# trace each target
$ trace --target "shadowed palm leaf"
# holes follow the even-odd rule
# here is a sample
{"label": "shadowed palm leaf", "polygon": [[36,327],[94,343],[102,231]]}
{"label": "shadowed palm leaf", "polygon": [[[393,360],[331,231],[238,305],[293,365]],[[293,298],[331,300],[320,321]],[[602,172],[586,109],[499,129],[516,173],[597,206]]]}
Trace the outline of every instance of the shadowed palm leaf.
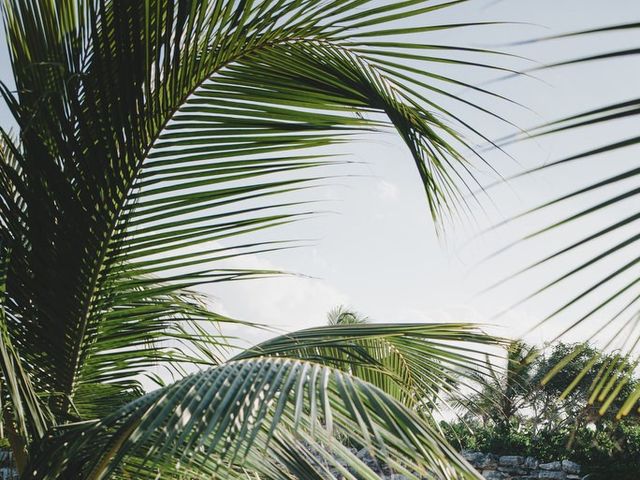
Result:
{"label": "shadowed palm leaf", "polygon": [[[155,479],[159,469],[164,474],[184,467],[184,475],[205,478],[236,470],[240,476],[240,466],[270,478],[290,478],[291,467],[287,461],[314,474],[297,478],[333,478],[329,469],[341,469],[348,478],[379,478],[377,474],[364,464],[358,462],[348,449],[335,440],[336,435],[349,439],[353,444],[368,447],[373,458],[412,478],[418,479],[430,474],[440,478],[477,478],[452,450],[438,440],[438,434],[411,412],[374,387],[337,370],[311,363],[285,359],[262,359],[232,361],[220,367],[190,376],[170,386],[147,395],[99,422],[75,426],[70,431],[75,439],[83,431],[82,440],[67,444],[68,436],[63,429],[55,453],[43,455],[47,463],[34,462],[28,469],[39,472],[26,478],[99,478],[108,473]],[[353,465],[358,473],[350,475],[339,461]],[[294,451],[288,451],[292,440],[296,442]],[[96,456],[97,446],[105,454]],[[119,453],[112,459],[111,454],[116,448]],[[303,458],[286,458],[292,454]]]}
{"label": "shadowed palm leaf", "polygon": [[[271,271],[215,269],[215,261],[286,247],[277,242],[232,242],[237,236],[295,220],[311,213],[301,201],[276,200],[278,195],[311,187],[324,176],[304,171],[337,163],[326,159],[327,150],[304,150],[341,145],[359,132],[394,131],[405,141],[419,172],[433,218],[447,212],[461,197],[456,188],[471,181],[474,152],[464,135],[482,137],[478,132],[435,102],[444,96],[475,107],[447,91],[469,84],[429,71],[429,65],[456,64],[468,67],[501,68],[477,61],[457,60],[449,54],[483,55],[493,53],[447,45],[415,43],[408,35],[464,27],[472,24],[402,26],[396,22],[462,3],[410,0],[379,5],[371,0],[204,0],[97,0],[25,1],[3,0],[3,11],[16,92],[4,85],[1,92],[18,128],[16,138],[2,131],[0,175],[0,237],[3,269],[2,369],[13,403],[8,423],[21,471],[30,460],[29,475],[38,478],[64,471],[65,478],[101,478],[110,472],[155,471],[157,461],[172,479],[182,475],[167,458],[194,453],[188,467],[210,473],[214,461],[219,475],[231,479],[245,467],[274,479],[309,468],[304,443],[294,445],[280,431],[303,421],[306,442],[330,441],[330,434],[313,428],[322,414],[325,427],[330,410],[360,443],[370,438],[387,460],[433,470],[445,476],[467,475],[464,464],[401,405],[360,381],[314,364],[265,359],[226,363],[132,402],[141,392],[140,376],[161,361],[180,375],[186,364],[219,365],[223,337],[209,333],[221,322],[232,321],[212,312],[190,288],[201,284],[267,276]],[[265,421],[247,429],[238,409],[246,397],[248,407],[264,408]],[[265,471],[257,468],[252,442],[278,459]],[[224,404],[201,401],[216,395],[223,378],[228,379]],[[271,401],[256,405],[259,392]],[[230,441],[221,451],[220,434]],[[116,410],[98,423],[93,420]]]}

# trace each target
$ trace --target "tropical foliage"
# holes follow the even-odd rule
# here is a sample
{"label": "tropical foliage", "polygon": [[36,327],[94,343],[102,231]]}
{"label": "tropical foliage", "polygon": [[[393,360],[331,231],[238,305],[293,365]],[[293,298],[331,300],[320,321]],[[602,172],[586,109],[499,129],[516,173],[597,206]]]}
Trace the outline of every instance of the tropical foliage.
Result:
{"label": "tropical foliage", "polygon": [[[634,250],[640,239],[637,230],[637,222],[640,217],[634,202],[640,192],[637,185],[640,170],[635,159],[640,136],[624,133],[622,137],[553,161],[518,175],[530,175],[540,172],[552,174],[554,169],[573,166],[578,174],[588,180],[585,184],[512,219],[530,218],[537,213],[565,212],[559,218],[502,249],[508,250],[518,245],[530,248],[531,243],[541,239],[553,248],[545,248],[544,256],[532,262],[528,259],[523,267],[510,276],[508,280],[551,265],[559,266],[560,274],[546,281],[538,288],[529,292],[522,302],[540,298],[553,291],[562,293],[563,301],[540,320],[539,325],[547,325],[564,315],[560,336],[574,331],[591,332],[585,340],[596,341],[608,351],[616,351],[620,355],[609,357],[609,363],[602,365],[600,355],[594,355],[577,375],[575,383],[567,386],[563,399],[596,363],[602,367],[592,384],[591,402],[599,405],[598,412],[604,414],[614,407],[619,419],[640,409],[640,386],[629,389],[634,369],[629,367],[628,357],[634,367],[638,362],[640,339],[639,321],[638,258]],[[594,138],[599,138],[599,129],[626,120],[634,120],[640,112],[640,99],[632,98],[594,108],[528,131],[528,139],[546,135],[567,134],[577,129],[591,129]],[[628,48],[569,60],[547,67],[556,68],[588,62],[605,62],[609,60],[632,58],[640,51],[633,45]],[[629,23],[584,31],[546,39],[593,37],[640,29],[639,23]],[[627,153],[622,168],[611,166],[610,155],[623,152]],[[573,356],[567,356],[551,371],[545,381],[573,361]],[[577,238],[567,234],[569,227],[586,232]],[[607,167],[592,169],[588,167],[586,161],[598,161],[597,165]],[[578,285],[576,290],[565,288],[573,282]]]}
{"label": "tropical foliage", "polygon": [[[278,272],[216,268],[215,261],[286,247],[287,242],[238,240],[241,235],[297,220],[314,212],[306,201],[286,199],[285,193],[304,192],[327,175],[310,169],[341,163],[327,158],[327,151],[365,132],[395,131],[404,141],[422,179],[431,215],[437,219],[463,198],[457,188],[473,181],[470,169],[477,159],[468,139],[480,133],[437,103],[443,96],[491,113],[449,92],[464,86],[491,95],[458,79],[430,72],[432,63],[492,68],[485,60],[455,60],[452,52],[485,57],[492,52],[436,43],[416,43],[409,35],[465,27],[466,23],[444,25],[428,22],[429,13],[461,3],[420,0],[380,3],[369,0],[143,0],[3,0],[3,16],[15,86],[3,85],[0,90],[17,128],[1,131],[0,162],[0,364],[5,394],[4,425],[23,478],[291,478],[330,478],[334,471],[348,478],[375,478],[374,473],[335,438],[366,446],[374,457],[413,479],[428,473],[441,479],[478,477],[424,417],[415,413],[416,393],[433,394],[454,370],[476,367],[474,349],[493,340],[464,325],[332,325],[276,338],[229,359],[225,354],[226,340],[216,332],[220,323],[235,321],[212,312],[208,301],[192,290],[200,284],[262,277]],[[145,395],[140,377],[161,364],[176,378],[195,373]],[[414,28],[396,23],[416,19]]]}
{"label": "tropical foliage", "polygon": [[[604,416],[599,414],[599,405],[592,399],[594,379],[601,375],[602,368],[621,361],[616,354],[608,354],[587,344],[557,344],[540,354],[534,361],[520,362],[524,357],[513,353],[533,350],[519,341],[507,349],[508,367],[497,372],[490,379],[482,378],[478,386],[477,402],[468,402],[461,407],[459,420],[441,424],[452,444],[461,448],[498,454],[532,456],[544,461],[553,461],[566,458],[579,462],[587,474],[591,473],[593,479],[618,478],[626,480],[636,479],[640,463],[640,416],[633,413],[620,421],[615,415],[625,400],[638,386],[640,379],[633,373],[617,401]],[[569,356],[572,360],[542,387],[542,380]],[[587,372],[576,384],[575,379],[583,371]],[[629,375],[625,372],[620,374],[618,382]],[[590,364],[594,357],[600,358],[595,364]],[[506,410],[505,404],[516,408]],[[570,394],[565,393],[571,387]]]}
{"label": "tropical foliage", "polygon": [[[538,354],[537,348],[528,345],[520,341],[513,341],[506,346],[506,366],[497,366],[495,359],[486,358],[486,372],[479,371],[473,373],[471,379],[466,378],[458,380],[457,387],[453,396],[453,405],[462,410],[464,418],[481,421],[483,426],[491,424],[501,431],[508,432],[520,421],[520,414],[526,407],[530,407],[532,398],[540,383],[536,376],[536,370],[532,361]],[[472,384],[472,393],[465,393],[464,389],[469,387],[470,379]]]}

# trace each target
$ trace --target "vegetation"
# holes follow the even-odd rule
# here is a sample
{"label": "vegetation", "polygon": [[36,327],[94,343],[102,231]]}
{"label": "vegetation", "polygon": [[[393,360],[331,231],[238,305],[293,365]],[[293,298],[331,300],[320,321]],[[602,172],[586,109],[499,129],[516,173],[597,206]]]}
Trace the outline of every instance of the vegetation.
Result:
{"label": "vegetation", "polygon": [[[288,241],[245,241],[242,235],[298,220],[315,212],[309,200],[286,195],[303,194],[329,175],[316,169],[342,164],[327,154],[356,135],[392,131],[406,143],[422,182],[431,217],[437,222],[465,201],[464,191],[474,184],[473,167],[484,163],[470,138],[490,143],[477,129],[438,104],[443,96],[499,119],[499,114],[454,95],[461,86],[503,101],[500,96],[450,76],[431,73],[430,64],[505,70],[495,52],[454,45],[416,43],[410,35],[471,26],[429,23],[430,13],[465,1],[281,0],[3,0],[3,17],[15,86],[1,85],[0,92],[17,128],[0,130],[0,354],[3,425],[22,479],[187,478],[323,479],[335,468],[349,478],[375,478],[375,473],[345,445],[367,446],[372,457],[408,477],[479,478],[435,425],[432,409],[460,376],[477,380],[482,396],[458,400],[469,412],[476,436],[451,436],[452,440],[483,445],[522,443],[522,452],[565,444],[579,455],[601,458],[620,441],[634,442],[638,435],[634,415],[619,424],[604,415],[615,405],[620,416],[634,412],[640,393],[628,356],[637,341],[620,355],[608,356],[588,349],[556,352],[531,364],[524,344],[511,345],[506,377],[478,359],[482,348],[500,342],[465,324],[376,324],[348,312],[337,313],[329,325],[283,335],[231,356],[229,341],[217,332],[222,323],[245,323],[217,314],[210,301],[193,291],[198,285],[263,277],[282,272],[216,269],[216,261],[288,247]],[[638,113],[636,101],[585,113],[533,133],[545,134]],[[634,221],[636,215],[549,256],[553,259]],[[568,277],[639,240],[634,236],[562,277]],[[636,143],[636,138],[555,162],[563,163]],[[636,176],[636,169],[593,185],[588,191]],[[568,301],[561,311],[597,290],[607,277]],[[150,377],[163,386],[150,393],[142,385]],[[616,202],[616,198],[584,210],[576,218]],[[163,366],[173,383],[149,371]],[[421,20],[417,27],[401,25],[408,17]],[[475,60],[458,60],[450,54],[462,52]],[[563,397],[568,401],[556,410],[549,407]],[[533,422],[525,409],[541,411]],[[549,205],[580,195],[580,190]],[[496,407],[496,416],[480,413]],[[449,432],[463,432],[459,423]]]}
{"label": "vegetation", "polygon": [[486,360],[487,372],[478,372],[474,376],[475,385],[472,386],[472,393],[463,392],[466,385],[462,384],[458,385],[460,389],[458,394],[454,396],[453,403],[462,409],[466,418],[480,421],[483,426],[491,425],[501,432],[508,434],[516,422],[519,422],[521,413],[525,408],[532,406],[531,399],[539,384],[534,381],[535,370],[531,360],[537,353],[537,349],[517,340],[508,345],[507,349],[506,368],[500,369],[493,365],[488,356]]}
{"label": "vegetation", "polygon": [[[636,185],[640,170],[630,154],[630,166],[615,174],[605,167],[603,174],[585,175],[585,184],[514,218],[525,218],[535,212],[547,212],[554,207],[572,211],[500,250],[504,252],[518,245],[528,249],[531,242],[542,239],[549,247],[543,257],[533,260],[527,258],[524,265],[506,280],[555,264],[563,273],[548,279],[538,288],[526,293],[521,303],[561,289],[564,301],[538,322],[540,327],[566,314],[563,333],[578,331],[593,322],[600,328],[588,337],[636,362],[639,358],[640,332],[638,325],[640,297],[636,267],[638,259],[634,250],[640,238],[636,230],[639,216],[633,201],[640,193]],[[616,406],[615,414],[620,418],[638,411],[640,407],[640,384],[633,389],[626,388],[635,373],[627,364],[618,362],[618,357],[612,357],[610,363],[594,381],[590,399],[599,404],[598,414],[604,415]],[[578,129],[588,129],[596,140],[603,128],[617,121],[636,118],[640,112],[640,98],[630,98],[607,105],[602,105],[533,129],[526,134],[528,138],[558,134]],[[640,143],[640,136],[624,134],[624,138],[617,138],[592,148],[584,149],[522,173],[517,176],[543,171],[553,175],[553,169],[574,164],[575,171],[584,174],[585,161],[608,162],[610,153],[629,152]],[[586,62],[602,62],[612,59],[626,59],[638,54],[636,45],[624,49],[568,60],[545,68],[561,67]],[[614,34],[627,31],[635,32],[640,26],[637,21],[568,34],[562,37],[575,37]],[[597,226],[578,238],[566,234],[569,227],[580,228],[593,220]],[[586,374],[599,359],[597,354],[577,373],[581,376]],[[613,211],[618,206],[623,213],[618,218],[597,216]],[[553,371],[558,372],[573,360],[566,356]],[[565,288],[567,282],[578,280],[577,292]],[[579,201],[579,209],[573,210],[569,206],[572,201]],[[581,251],[591,252],[585,257],[574,255]],[[623,205],[629,201],[634,204],[630,211]]]}
{"label": "vegetation", "polygon": [[[436,219],[463,197],[456,188],[472,179],[468,169],[475,157],[468,141],[479,132],[437,104],[442,95],[471,106],[448,91],[466,87],[492,95],[455,78],[430,73],[429,63],[494,68],[481,59],[493,52],[439,44],[416,44],[408,34],[464,27],[428,23],[428,13],[460,3],[412,0],[379,5],[371,0],[271,0],[267,1],[191,0],[3,0],[3,15],[15,87],[3,85],[0,91],[18,129],[0,133],[0,368],[2,372],[4,426],[23,479],[182,478],[326,478],[330,466],[347,475],[346,464],[362,478],[372,478],[374,472],[335,438],[370,447],[371,455],[412,479],[429,472],[444,478],[479,478],[427,419],[415,413],[416,391],[432,394],[462,366],[481,369],[472,352],[495,340],[466,325],[335,324],[275,338],[230,358],[217,326],[233,320],[214,313],[208,300],[193,292],[196,285],[261,277],[279,272],[216,269],[215,261],[286,247],[287,242],[238,240],[241,235],[283,224],[313,213],[308,202],[283,198],[289,192],[303,192],[326,175],[308,173],[314,168],[337,165],[322,147],[339,145],[358,133],[393,130],[405,141],[422,180],[431,215]],[[142,378],[161,365],[178,381],[145,394]],[[480,57],[472,62],[450,58],[452,51]],[[421,26],[407,28],[396,21],[419,17]]]}
{"label": "vegetation", "polygon": [[[609,414],[602,416],[598,413],[599,407],[593,400],[594,380],[612,364],[625,361],[617,354],[606,354],[585,344],[555,344],[550,351],[535,358],[529,354],[533,349],[520,342],[513,342],[507,350],[508,364],[503,371],[492,370],[490,378],[480,378],[477,394],[457,403],[466,406],[459,420],[442,425],[452,443],[460,448],[495,453],[533,456],[544,461],[552,461],[568,458],[582,464],[586,473],[592,473],[594,479],[617,478],[627,480],[635,479],[640,468],[640,416],[633,414],[622,420],[616,419],[614,413],[623,403],[623,398],[638,387],[640,380],[636,377],[626,384],[617,405],[613,405]],[[565,367],[543,386],[541,381],[565,358],[573,358]],[[574,385],[577,375],[586,368],[586,374]],[[596,364],[590,365],[592,358],[600,358]],[[619,380],[629,376],[621,371]]]}

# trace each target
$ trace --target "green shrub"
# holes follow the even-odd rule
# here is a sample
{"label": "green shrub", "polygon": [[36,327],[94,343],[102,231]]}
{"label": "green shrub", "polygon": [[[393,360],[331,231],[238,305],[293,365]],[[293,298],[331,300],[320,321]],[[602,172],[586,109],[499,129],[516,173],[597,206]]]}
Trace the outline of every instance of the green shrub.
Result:
{"label": "green shrub", "polygon": [[636,421],[603,422],[596,430],[585,427],[574,432],[571,428],[542,430],[535,432],[529,427],[508,431],[501,430],[493,426],[486,426],[459,422],[449,423],[443,422],[441,425],[449,441],[460,450],[467,450],[489,452],[499,455],[513,455],[532,456],[544,462],[565,459],[570,459],[582,465],[584,474],[592,474],[591,480],[638,480],[640,469],[640,424]]}

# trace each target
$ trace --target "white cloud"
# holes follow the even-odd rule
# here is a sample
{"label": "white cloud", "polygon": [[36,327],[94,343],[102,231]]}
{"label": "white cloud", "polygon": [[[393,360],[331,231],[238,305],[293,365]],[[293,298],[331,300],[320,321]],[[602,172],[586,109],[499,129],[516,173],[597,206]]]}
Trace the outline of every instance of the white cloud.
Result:
{"label": "white cloud", "polygon": [[[266,325],[280,333],[325,324],[327,312],[335,306],[348,303],[348,297],[325,281],[321,279],[293,275],[289,276],[207,285],[198,288],[214,298],[215,310],[225,312],[229,317]],[[226,327],[223,331],[228,335],[238,337],[244,345],[254,344],[274,335],[275,333],[249,327]],[[256,255],[249,255],[234,260],[221,268],[252,268],[274,270],[283,270],[277,265]]]}

